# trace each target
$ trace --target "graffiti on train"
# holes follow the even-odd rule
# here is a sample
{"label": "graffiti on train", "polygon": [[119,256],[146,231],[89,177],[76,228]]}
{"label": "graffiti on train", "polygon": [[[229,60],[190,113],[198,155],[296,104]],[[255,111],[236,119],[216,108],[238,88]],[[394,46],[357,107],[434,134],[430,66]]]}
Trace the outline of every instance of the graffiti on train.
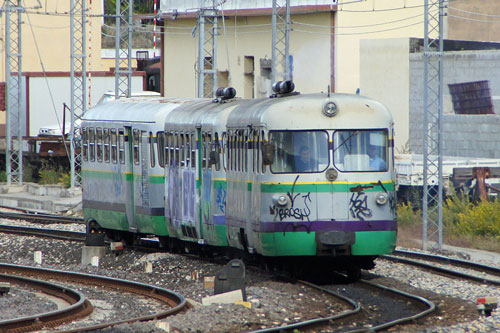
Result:
{"label": "graffiti on train", "polygon": [[350,199],[349,208],[350,213],[353,218],[357,218],[361,220],[363,220],[367,217],[371,217],[372,215],[372,210],[368,208],[367,199],[367,197],[365,193],[361,192],[355,192],[357,193],[353,193]]}
{"label": "graffiti on train", "polygon": [[286,219],[292,219],[310,222],[309,218],[311,211],[309,204],[312,202],[310,192],[304,194],[300,193],[295,193],[295,189],[296,183],[299,177],[297,175],[293,184],[291,191],[286,193],[289,200],[290,207],[278,207],[274,205],[270,207],[270,211],[271,215],[274,215],[274,220],[279,219],[280,222]]}

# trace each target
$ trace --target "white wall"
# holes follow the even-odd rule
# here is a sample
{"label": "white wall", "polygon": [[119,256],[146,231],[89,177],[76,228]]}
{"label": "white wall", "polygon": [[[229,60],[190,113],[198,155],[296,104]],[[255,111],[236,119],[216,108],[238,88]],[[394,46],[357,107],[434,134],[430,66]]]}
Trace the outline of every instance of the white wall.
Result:
{"label": "white wall", "polygon": [[[63,102],[70,107],[71,105],[70,76],[62,77],[29,77],[28,115],[29,119],[29,136],[37,136],[41,127],[53,126],[58,124],[62,126],[63,115]],[[115,80],[114,76],[93,76],[91,87],[91,105],[95,105],[103,94],[108,91],[114,91],[115,84]],[[143,76],[133,76],[132,83],[132,91],[143,91]],[[66,121],[70,120],[70,112],[66,110]]]}
{"label": "white wall", "polygon": [[360,40],[360,94],[366,96],[376,99],[387,106],[392,113],[395,125],[395,149],[401,151],[406,143],[409,139],[409,104],[410,60],[409,62],[410,43],[408,38],[398,38],[396,39],[366,40]]}

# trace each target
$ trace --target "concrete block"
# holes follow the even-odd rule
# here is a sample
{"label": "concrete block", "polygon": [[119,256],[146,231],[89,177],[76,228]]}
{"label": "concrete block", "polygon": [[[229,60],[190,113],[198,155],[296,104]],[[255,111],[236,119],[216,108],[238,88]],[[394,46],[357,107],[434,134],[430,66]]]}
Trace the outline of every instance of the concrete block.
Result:
{"label": "concrete block", "polygon": [[105,256],[107,247],[103,246],[83,246],[82,251],[82,255],[81,264],[83,265],[87,265],[92,264],[92,261],[93,257],[98,257],[99,259]]}
{"label": "concrete block", "polygon": [[202,304],[204,305],[217,304],[232,304],[236,302],[243,301],[243,296],[242,291],[243,290],[240,289],[236,290],[224,293],[206,297],[202,299]]}

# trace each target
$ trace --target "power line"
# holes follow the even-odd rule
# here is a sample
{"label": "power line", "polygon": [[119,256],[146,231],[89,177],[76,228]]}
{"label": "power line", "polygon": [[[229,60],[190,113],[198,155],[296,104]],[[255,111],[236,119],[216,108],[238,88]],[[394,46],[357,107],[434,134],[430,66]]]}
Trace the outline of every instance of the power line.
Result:
{"label": "power line", "polygon": [[500,15],[493,15],[489,14],[481,13],[476,12],[468,11],[461,9],[449,6],[448,8],[456,11],[465,13],[473,15],[482,16],[491,17],[500,18]]}
{"label": "power line", "polygon": [[481,20],[469,18],[459,16],[451,14],[448,14],[449,17],[451,17],[463,20],[475,22],[486,23],[500,23],[500,20]]}
{"label": "power line", "polygon": [[[412,19],[423,16],[424,14],[422,13],[417,15],[405,18],[392,21],[364,25],[350,26],[335,26],[335,29],[343,29],[358,28],[371,27],[396,23]],[[294,20],[291,22],[294,24],[307,26],[314,27],[331,29],[333,27],[330,25],[322,25],[310,24],[301,22]]]}

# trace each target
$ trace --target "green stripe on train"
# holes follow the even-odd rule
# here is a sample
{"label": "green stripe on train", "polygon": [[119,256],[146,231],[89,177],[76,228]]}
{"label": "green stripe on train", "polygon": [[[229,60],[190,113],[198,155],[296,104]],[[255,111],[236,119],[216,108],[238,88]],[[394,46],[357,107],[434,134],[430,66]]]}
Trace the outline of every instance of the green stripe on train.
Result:
{"label": "green stripe on train", "polygon": [[[82,172],[82,177],[85,178],[103,179],[112,180],[118,180],[130,182],[133,178],[136,183],[142,181],[142,175],[138,174],[132,174],[127,172],[115,173],[108,171],[105,172],[103,171],[87,170],[83,169]],[[165,181],[165,177],[162,175],[149,175],[149,182],[152,184],[163,184]]]}
{"label": "green stripe on train", "polygon": [[363,187],[363,192],[367,192],[384,191],[384,189],[388,191],[394,191],[395,188],[393,180],[388,182],[382,182],[383,187],[379,184],[374,182],[354,183],[348,183],[342,182],[334,183],[285,183],[287,184],[272,183],[274,184],[266,183],[261,184],[261,192],[267,193],[286,192],[291,192],[292,190],[296,193],[301,192],[311,192],[315,193],[318,192],[349,192],[351,188],[355,188],[359,186]]}
{"label": "green stripe on train", "polygon": [[[102,228],[124,231],[129,231],[129,226],[127,217],[125,212],[119,212],[106,210],[92,209],[84,208],[84,217],[85,221],[92,219],[97,221]],[[160,236],[168,236],[168,232],[164,216],[152,216],[141,214],[137,214],[133,216],[138,229],[138,233],[153,234]]]}
{"label": "green stripe on train", "polygon": [[[279,232],[275,233],[261,233],[261,242],[264,256],[316,256],[316,247],[315,232],[290,232],[288,233]],[[366,232],[356,232],[356,243],[351,248],[352,255],[379,255],[392,253],[396,245],[396,231],[368,231]]]}

